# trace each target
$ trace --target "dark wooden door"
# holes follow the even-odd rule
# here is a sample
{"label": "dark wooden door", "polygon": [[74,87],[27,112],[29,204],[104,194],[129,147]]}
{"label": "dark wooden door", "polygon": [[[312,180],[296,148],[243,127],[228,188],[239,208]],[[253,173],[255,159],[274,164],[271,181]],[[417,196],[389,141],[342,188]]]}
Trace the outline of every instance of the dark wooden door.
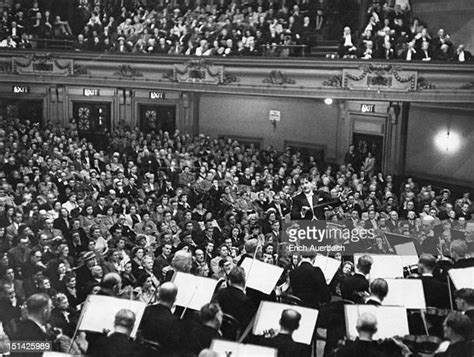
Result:
{"label": "dark wooden door", "polygon": [[382,166],[383,162],[384,137],[379,135],[374,135],[354,133],[353,136],[353,142],[355,149],[360,155],[362,162],[367,156],[368,152],[372,153],[376,160],[375,165],[375,170],[376,172],[380,170]]}
{"label": "dark wooden door", "polygon": [[176,129],[176,106],[172,105],[157,105],[139,104],[139,125],[141,130],[146,133],[153,132],[157,133],[159,130],[163,131],[168,131],[172,135]]}
{"label": "dark wooden door", "polygon": [[108,144],[108,139],[111,129],[111,104],[106,102],[73,102],[73,116],[77,124],[78,132],[80,137],[92,142],[93,144],[102,149],[106,148]]}
{"label": "dark wooden door", "polygon": [[0,99],[0,117],[4,118],[8,120],[13,119],[20,119],[20,121],[24,121],[28,120],[33,123],[41,125],[43,124],[43,100],[17,99]]}

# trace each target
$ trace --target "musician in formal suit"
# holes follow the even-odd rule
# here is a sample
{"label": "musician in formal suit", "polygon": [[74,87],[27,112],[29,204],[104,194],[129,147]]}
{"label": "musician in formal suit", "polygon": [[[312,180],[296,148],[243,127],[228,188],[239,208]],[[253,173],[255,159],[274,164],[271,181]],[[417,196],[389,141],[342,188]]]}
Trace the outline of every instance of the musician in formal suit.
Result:
{"label": "musician in formal suit", "polygon": [[443,323],[444,333],[444,337],[448,339],[450,343],[446,351],[440,354],[437,353],[435,356],[444,357],[472,357],[474,354],[473,345],[471,340],[472,336],[472,328],[470,319],[461,313],[453,311],[449,314]]}
{"label": "musician in formal suit", "polygon": [[278,334],[268,338],[265,337],[257,339],[256,343],[276,349],[278,352],[278,357],[306,357],[311,355],[311,348],[310,346],[295,342],[292,335],[300,326],[301,314],[293,309],[284,309],[282,312],[279,322],[279,326],[280,326]]}
{"label": "musician in formal suit", "polygon": [[325,207],[329,206],[329,202],[334,206],[340,205],[342,201],[339,197],[337,201],[333,200],[329,194],[321,191],[313,192],[313,184],[310,180],[310,175],[302,175],[300,182],[302,192],[293,197],[292,202],[291,215],[291,219],[296,220],[319,220],[324,219]]}
{"label": "musician in formal suit", "polygon": [[144,339],[156,343],[160,344],[160,356],[179,356],[181,347],[181,327],[179,318],[173,315],[171,309],[174,305],[178,291],[176,285],[170,282],[166,282],[161,285],[158,290],[158,303],[150,306],[146,307],[140,326],[141,333]]}
{"label": "musician in formal suit", "polygon": [[381,306],[384,299],[387,296],[388,292],[388,285],[386,281],[386,280],[379,278],[373,280],[370,284],[370,294],[371,294],[367,300],[366,299],[366,304],[369,305]]}
{"label": "musician in formal suit", "polygon": [[355,341],[347,340],[345,345],[337,349],[334,355],[336,357],[357,357],[361,356],[368,357],[373,357],[404,356],[409,352],[408,348],[402,343],[392,338],[379,342],[374,341],[373,337],[377,330],[377,319],[372,313],[362,313],[357,320],[356,327],[358,333],[358,337]]}
{"label": "musician in formal suit", "polygon": [[436,258],[430,254],[422,254],[419,259],[418,268],[421,278],[427,307],[436,307],[442,309],[446,309],[450,307],[450,297],[447,284],[436,279],[433,275],[433,273],[436,267]]}
{"label": "musician in formal suit", "polygon": [[330,302],[331,297],[329,288],[326,283],[324,275],[320,268],[313,266],[310,259],[306,257],[302,259],[297,268],[296,268],[289,273],[290,284],[293,294],[302,300],[305,306],[318,309],[322,303]]}
{"label": "musician in formal suit", "polygon": [[343,299],[350,300],[356,303],[363,303],[363,297],[369,293],[369,282],[366,277],[370,272],[373,263],[373,259],[367,255],[362,255],[358,260],[356,266],[357,270],[356,270],[355,274],[342,281],[341,286],[341,295]]}
{"label": "musician in formal suit", "polygon": [[126,309],[121,309],[116,313],[114,321],[114,332],[108,336],[101,337],[96,343],[92,351],[92,356],[97,357],[137,357],[142,355],[143,351],[141,347],[130,339],[130,336],[136,321],[135,313],[133,311]]}
{"label": "musician in formal suit", "polygon": [[203,305],[199,312],[199,322],[190,327],[189,333],[183,336],[184,349],[188,352],[194,355],[198,355],[200,351],[206,348],[209,348],[213,340],[221,338],[220,328],[222,324],[223,314],[219,305],[215,303],[210,303]]}
{"label": "musician in formal suit", "polygon": [[472,328],[474,332],[474,289],[466,288],[462,288],[464,289],[457,290],[454,295],[455,295],[455,299],[457,307],[460,310],[464,313],[464,315],[468,316],[471,321]]}
{"label": "musician in formal suit", "polygon": [[239,322],[242,329],[245,329],[250,322],[256,312],[258,306],[245,294],[245,284],[246,280],[245,275],[245,271],[242,267],[238,266],[231,270],[228,276],[228,286],[218,291],[212,300],[216,301],[219,304],[223,312],[232,316]]}

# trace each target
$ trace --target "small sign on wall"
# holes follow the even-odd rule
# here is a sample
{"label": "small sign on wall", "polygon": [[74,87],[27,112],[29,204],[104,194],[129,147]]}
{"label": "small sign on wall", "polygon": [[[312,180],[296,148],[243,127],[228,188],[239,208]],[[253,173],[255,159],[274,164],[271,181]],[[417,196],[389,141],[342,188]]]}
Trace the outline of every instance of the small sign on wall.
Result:
{"label": "small sign on wall", "polygon": [[361,111],[363,113],[374,113],[375,111],[375,105],[373,104],[361,104],[360,112]]}
{"label": "small sign on wall", "polygon": [[154,100],[167,99],[165,98],[165,94],[164,92],[150,91],[149,94],[149,98]]}
{"label": "small sign on wall", "polygon": [[12,89],[12,93],[17,94],[26,94],[30,93],[30,87],[26,86],[13,86]]}
{"label": "small sign on wall", "polygon": [[270,110],[269,113],[269,120],[272,122],[279,122],[281,119],[281,112],[276,110]]}
{"label": "small sign on wall", "polygon": [[100,92],[99,89],[89,88],[84,88],[83,91],[83,95],[87,97],[96,96],[100,96]]}

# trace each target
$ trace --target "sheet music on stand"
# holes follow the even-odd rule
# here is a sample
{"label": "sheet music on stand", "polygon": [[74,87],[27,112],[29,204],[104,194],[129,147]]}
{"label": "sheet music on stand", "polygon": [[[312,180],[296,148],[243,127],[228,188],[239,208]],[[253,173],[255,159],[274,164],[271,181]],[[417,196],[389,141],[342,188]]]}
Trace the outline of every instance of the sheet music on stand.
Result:
{"label": "sheet music on stand", "polygon": [[403,258],[399,255],[365,254],[358,253],[354,255],[354,264],[356,265],[359,258],[364,255],[368,255],[373,258],[373,262],[372,267],[369,275],[371,280],[378,278],[403,278],[403,268],[405,263]]}
{"label": "sheet music on stand", "polygon": [[218,357],[277,357],[277,350],[272,348],[249,344],[244,344],[236,342],[218,339],[214,339],[211,344],[210,349],[217,353]]}
{"label": "sheet music on stand", "polygon": [[253,289],[260,291],[266,294],[270,294],[276,285],[280,277],[284,270],[283,268],[274,265],[261,262],[255,259],[250,258],[246,257],[240,266],[245,270],[246,276],[246,286]]}
{"label": "sheet music on stand", "polygon": [[325,277],[327,285],[331,282],[341,265],[341,261],[336,259],[319,254],[317,254],[314,258],[313,265],[319,267],[322,271]]}
{"label": "sheet music on stand", "polygon": [[450,278],[454,285],[457,290],[464,288],[469,288],[474,289],[474,267],[467,267],[469,268],[450,269],[448,272]]}
{"label": "sheet music on stand", "polygon": [[80,330],[97,332],[102,333],[104,329],[113,331],[114,327],[114,320],[117,312],[122,309],[128,309],[134,312],[136,316],[135,324],[131,334],[132,339],[135,337],[146,306],[144,302],[99,295],[89,295],[83,308],[77,329]]}
{"label": "sheet music on stand", "polygon": [[174,275],[173,282],[178,287],[178,292],[175,305],[195,310],[200,310],[202,306],[211,301],[217,285],[218,281],[214,279],[196,276],[191,274],[180,272],[178,272]]}
{"label": "sheet music on stand", "polygon": [[388,293],[383,301],[383,305],[392,306],[402,306],[411,309],[426,309],[426,302],[422,282],[420,279],[386,279],[388,286]]}
{"label": "sheet music on stand", "polygon": [[404,267],[410,266],[418,263],[419,257],[416,248],[415,244],[412,242],[409,242],[401,244],[394,246],[395,251],[398,255],[402,257],[402,263]]}
{"label": "sheet music on stand", "polygon": [[394,337],[395,336],[404,336],[409,334],[409,328],[408,324],[407,311],[405,307],[391,306],[358,305],[357,305],[345,305],[346,334],[348,338],[355,339],[358,335],[356,327],[357,320],[362,313],[371,313],[376,317],[377,323],[377,332],[373,335],[374,340]]}
{"label": "sheet music on stand", "polygon": [[262,335],[265,330],[275,329],[273,330],[279,329],[279,322],[282,312],[286,309],[292,309],[300,313],[301,315],[300,327],[294,331],[293,336],[294,341],[305,344],[310,345],[312,341],[314,331],[319,313],[318,310],[299,306],[277,303],[276,302],[262,301],[257,312],[253,330],[253,335]]}

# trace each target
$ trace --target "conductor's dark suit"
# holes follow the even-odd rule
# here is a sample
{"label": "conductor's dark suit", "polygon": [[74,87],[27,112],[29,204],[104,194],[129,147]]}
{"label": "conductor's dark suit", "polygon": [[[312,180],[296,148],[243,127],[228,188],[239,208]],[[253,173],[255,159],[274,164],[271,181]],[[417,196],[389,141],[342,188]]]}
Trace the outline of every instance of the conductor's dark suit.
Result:
{"label": "conductor's dark suit", "polygon": [[[310,204],[306,195],[303,191],[292,198],[291,219],[294,220],[312,220],[315,216],[318,220],[325,219],[324,213],[329,204],[323,206],[319,206],[327,203],[333,202],[332,206],[337,206],[341,204],[339,199],[335,200],[331,198],[331,196],[321,191],[312,192],[312,205]],[[303,206],[311,207],[310,208],[303,217],[301,211]]]}
{"label": "conductor's dark suit", "polygon": [[160,355],[169,356],[179,355],[181,335],[181,326],[178,317],[174,316],[169,308],[160,304],[157,304],[146,307],[140,325],[140,329],[144,339],[159,343],[161,347]]}
{"label": "conductor's dark suit", "polygon": [[306,306],[319,309],[321,303],[329,302],[331,297],[329,288],[328,287],[323,273],[319,267],[314,267],[309,261],[303,261],[299,266],[290,272],[289,276],[290,280],[290,284],[293,294],[302,300]]}

